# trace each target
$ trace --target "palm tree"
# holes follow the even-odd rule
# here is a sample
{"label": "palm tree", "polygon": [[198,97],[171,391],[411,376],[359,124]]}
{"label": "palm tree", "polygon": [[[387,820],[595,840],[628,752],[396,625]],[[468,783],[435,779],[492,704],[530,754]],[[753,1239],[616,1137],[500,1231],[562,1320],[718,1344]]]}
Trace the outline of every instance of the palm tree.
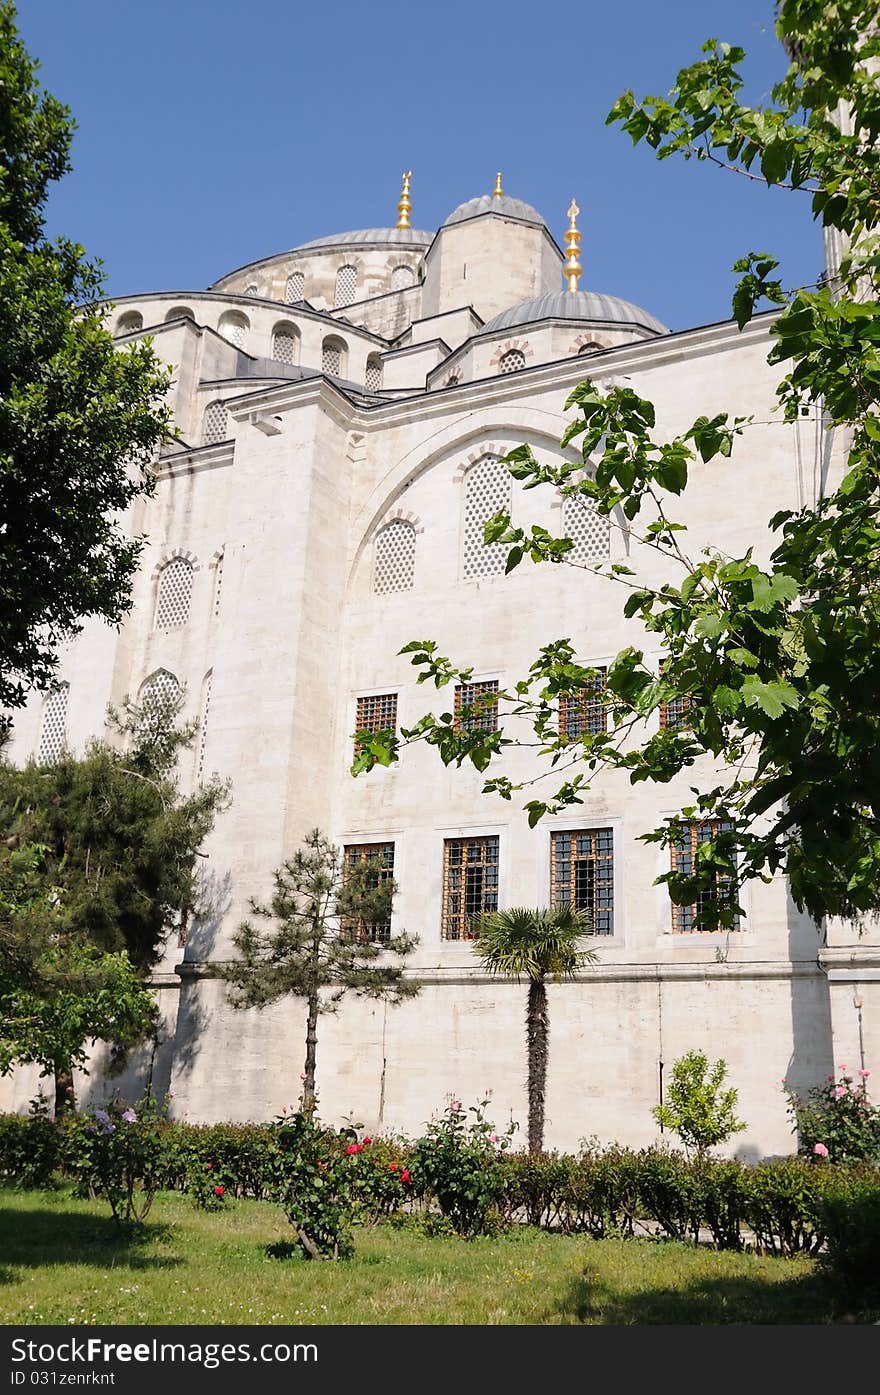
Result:
{"label": "palm tree", "polygon": [[549,1025],[546,980],[550,976],[556,981],[571,980],[582,966],[596,962],[596,951],[577,947],[580,940],[593,933],[591,918],[588,913],[566,904],[555,908],[516,908],[486,914],[473,920],[475,950],[490,973],[519,979],[525,975],[529,981],[526,1015],[528,1078],[528,1145],[530,1153],[540,1153],[543,1147],[545,1099],[549,1044]]}

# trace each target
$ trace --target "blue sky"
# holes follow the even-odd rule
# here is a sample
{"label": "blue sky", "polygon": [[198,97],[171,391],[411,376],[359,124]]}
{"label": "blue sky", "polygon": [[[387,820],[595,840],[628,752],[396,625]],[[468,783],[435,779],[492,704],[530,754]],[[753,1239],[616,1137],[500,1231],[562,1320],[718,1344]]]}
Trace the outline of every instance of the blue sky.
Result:
{"label": "blue sky", "polygon": [[402,169],[413,169],[413,226],[434,230],[458,202],[492,189],[496,169],[503,170],[505,191],[536,205],[561,244],[572,194],[581,206],[583,285],[642,303],[674,329],[729,317],[733,261],[750,249],[774,251],[791,283],[814,281],[822,266],[821,236],[811,217],[808,196],[766,189],[703,164],[656,160],[616,127],[605,127],[605,116],[620,92],[665,93],[708,36],[743,44],[750,98],[765,96],[786,65],[772,27],[772,0],[581,1],[551,7],[511,0],[448,0],[428,6],[397,0],[303,4],[300,0],[147,0],[19,0],[19,26],[47,87],[70,106],[77,121],[73,171],[57,186],[49,208],[49,230],[74,237],[105,264],[108,294],[201,288],[236,266],[328,233],[394,223]]}

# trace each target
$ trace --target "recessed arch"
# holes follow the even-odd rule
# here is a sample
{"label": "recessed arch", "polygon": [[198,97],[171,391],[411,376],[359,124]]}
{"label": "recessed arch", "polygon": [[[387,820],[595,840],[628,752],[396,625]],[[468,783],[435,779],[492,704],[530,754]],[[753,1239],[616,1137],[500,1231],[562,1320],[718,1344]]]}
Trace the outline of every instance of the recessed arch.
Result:
{"label": "recessed arch", "polygon": [[218,326],[220,334],[238,348],[242,348],[247,334],[250,328],[250,322],[246,314],[238,310],[227,310],[220,317]]}
{"label": "recessed arch", "polygon": [[143,327],[144,322],[142,314],[137,311],[128,311],[119,316],[114,331],[115,336],[139,332]]}
{"label": "recessed arch", "polygon": [[321,366],[322,372],[330,376],[343,377],[347,371],[348,353],[348,346],[345,340],[338,336],[328,336],[323,340]]}
{"label": "recessed arch", "polygon": [[294,366],[299,361],[300,353],[300,332],[294,323],[284,320],[276,323],[272,330],[271,345],[271,356],[274,360]]}
{"label": "recessed arch", "polygon": [[183,305],[177,305],[168,310],[164,317],[165,323],[182,318],[193,320],[195,319],[194,312],[189,306]]}

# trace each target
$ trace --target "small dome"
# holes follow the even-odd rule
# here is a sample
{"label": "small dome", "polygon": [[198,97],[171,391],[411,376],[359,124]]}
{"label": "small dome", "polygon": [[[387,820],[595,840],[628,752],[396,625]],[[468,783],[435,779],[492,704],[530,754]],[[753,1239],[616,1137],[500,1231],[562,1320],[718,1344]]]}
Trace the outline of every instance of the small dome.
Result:
{"label": "small dome", "polygon": [[546,227],[545,220],[533,206],[521,200],[505,195],[486,194],[471,199],[459,205],[445,220],[442,226],[447,226],[458,223],[489,213],[493,213]]}
{"label": "small dome", "polygon": [[560,319],[640,327],[659,334],[669,333],[669,329],[655,317],[640,307],[620,298],[591,291],[560,291],[526,300],[499,314],[486,323],[479,334],[483,335],[543,320]]}
{"label": "small dome", "polygon": [[433,240],[434,234],[413,228],[393,228],[374,228],[357,230],[321,237],[300,245],[291,250],[301,251],[352,245],[373,244],[387,245],[392,244],[417,247],[427,247]]}

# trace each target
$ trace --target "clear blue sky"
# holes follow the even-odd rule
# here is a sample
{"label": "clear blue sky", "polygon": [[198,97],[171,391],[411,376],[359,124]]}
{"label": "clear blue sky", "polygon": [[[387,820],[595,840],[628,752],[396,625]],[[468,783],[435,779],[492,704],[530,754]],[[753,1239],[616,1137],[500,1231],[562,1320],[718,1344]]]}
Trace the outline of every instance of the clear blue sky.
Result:
{"label": "clear blue sky", "polygon": [[584,286],[640,302],[675,329],[729,317],[732,262],[749,249],[775,252],[792,284],[814,280],[822,267],[821,236],[811,218],[808,196],[765,189],[701,163],[656,159],[603,120],[621,90],[664,94],[707,36],[743,44],[750,56],[744,69],[752,99],[765,96],[786,65],[773,31],[772,0],[582,1],[551,6],[512,0],[446,0],[428,5],[409,0],[253,0],[19,0],[19,23],[26,45],[42,64],[42,83],[70,106],[78,123],[72,172],[57,187],[50,204],[49,231],[74,237],[105,264],[109,294],[200,288],[241,264],[331,232],[394,224],[402,169],[413,169],[414,226],[433,230],[460,201],[491,190],[496,169],[503,170],[505,191],[536,205],[561,243],[572,194],[582,207]]}

